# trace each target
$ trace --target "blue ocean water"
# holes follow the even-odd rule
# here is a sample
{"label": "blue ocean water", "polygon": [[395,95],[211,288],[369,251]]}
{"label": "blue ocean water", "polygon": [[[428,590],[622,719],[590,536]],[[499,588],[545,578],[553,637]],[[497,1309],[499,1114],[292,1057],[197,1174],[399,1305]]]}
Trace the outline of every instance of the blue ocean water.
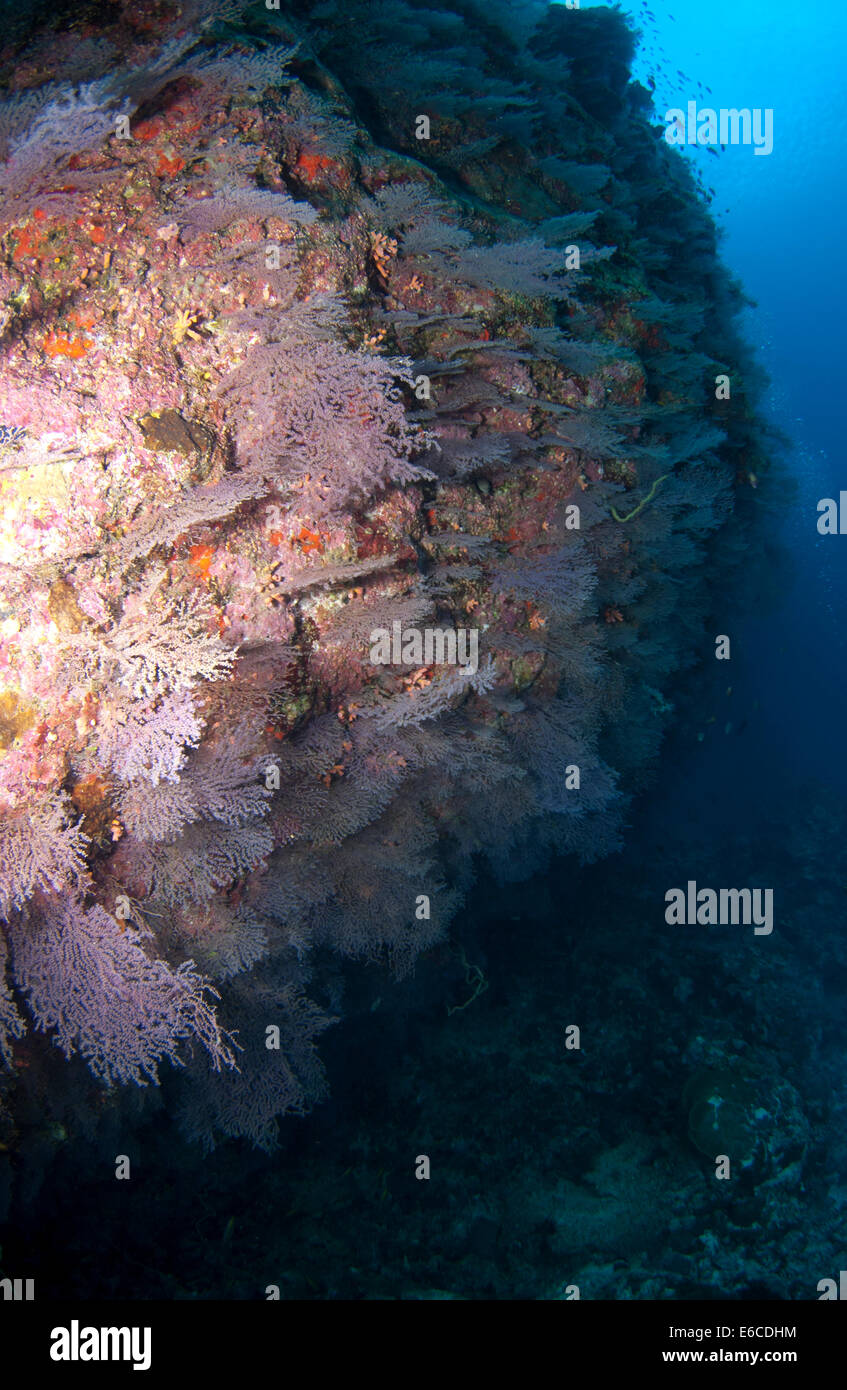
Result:
{"label": "blue ocean water", "polygon": [[694,759],[682,782],[700,781],[704,801],[718,820],[747,819],[769,803],[795,797],[799,786],[812,777],[843,796],[847,793],[847,732],[843,693],[847,670],[842,605],[847,585],[847,539],[817,534],[817,502],[845,487],[842,405],[843,327],[847,310],[847,279],[843,271],[843,230],[847,200],[847,120],[843,99],[843,57],[847,44],[847,11],[835,0],[826,0],[812,11],[789,0],[739,0],[714,12],[690,2],[636,0],[621,6],[642,33],[634,76],[655,88],[656,117],[695,98],[699,107],[773,109],[773,153],[756,157],[750,147],[731,145],[719,152],[684,148],[714,196],[710,206],[722,233],[722,257],[754,303],[745,313],[743,328],[771,382],[763,403],[767,415],[790,439],[788,467],[797,485],[797,494],[773,515],[772,535],[791,554],[793,577],[780,579],[780,600],[775,612],[727,622],[737,636],[739,661],[733,672],[733,709],[720,708],[718,725],[749,719],[743,739],[711,739],[703,759]]}

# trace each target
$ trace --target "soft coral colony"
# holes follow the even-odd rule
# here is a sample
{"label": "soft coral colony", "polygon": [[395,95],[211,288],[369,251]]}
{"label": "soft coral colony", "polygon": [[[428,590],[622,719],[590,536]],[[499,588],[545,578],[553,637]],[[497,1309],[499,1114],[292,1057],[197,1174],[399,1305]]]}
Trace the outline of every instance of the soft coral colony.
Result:
{"label": "soft coral colony", "polygon": [[[740,298],[716,261],[714,229],[685,165],[655,138],[641,91],[627,80],[633,40],[619,13],[522,7],[522,30],[508,6],[459,0],[441,6],[370,2],[270,8],[225,4],[136,22],[132,5],[98,34],[51,32],[2,53],[10,88],[2,109],[0,537],[0,1025],[5,1125],[36,1091],[53,1107],[74,1078],[77,1113],[97,1114],[94,1086],[158,1083],[163,1060],[181,1066],[183,1127],[205,1143],[239,1133],[272,1147],[280,1115],[308,1107],[325,1089],[315,1041],[327,1023],[321,962],[336,956],[385,960],[400,973],[443,937],[477,874],[526,876],[555,851],[595,860],[616,848],[629,793],[644,784],[671,707],[660,690],[702,650],[713,533],[740,551],[759,428],[750,408],[715,401],[715,375],[750,373],[731,323]],[[369,633],[394,623],[477,629],[482,657],[475,672],[369,664]],[[44,1035],[80,1067],[62,1077]]]}

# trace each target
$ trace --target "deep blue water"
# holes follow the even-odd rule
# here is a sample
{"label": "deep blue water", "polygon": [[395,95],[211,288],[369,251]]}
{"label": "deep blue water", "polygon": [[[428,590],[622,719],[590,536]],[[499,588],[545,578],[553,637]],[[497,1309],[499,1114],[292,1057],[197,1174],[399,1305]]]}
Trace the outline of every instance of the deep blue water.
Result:
{"label": "deep blue water", "polygon": [[794,563],[794,583],[783,586],[778,611],[761,621],[743,620],[739,627],[742,675],[733,670],[733,696],[739,705],[759,699],[759,712],[725,758],[713,739],[706,760],[695,760],[691,775],[702,780],[705,799],[717,785],[730,793],[714,799],[714,813],[720,818],[755,815],[757,806],[793,794],[793,784],[813,776],[842,796],[847,792],[847,748],[843,692],[847,668],[841,606],[847,585],[847,538],[818,536],[816,502],[845,486],[843,412],[843,325],[847,316],[847,281],[843,269],[843,229],[847,207],[847,125],[843,97],[843,58],[847,41],[847,13],[836,0],[828,0],[810,10],[789,0],[739,0],[717,11],[684,1],[646,5],[641,0],[621,7],[641,28],[642,43],[634,74],[644,81],[654,76],[657,116],[697,95],[697,82],[712,90],[698,106],[773,108],[774,148],[769,156],[755,156],[750,148],[730,146],[719,154],[686,149],[715,195],[711,206],[723,234],[723,258],[755,304],[745,315],[745,330],[772,382],[764,403],[769,417],[791,438],[789,469],[798,486],[796,498],[773,517],[773,536],[786,546]]}

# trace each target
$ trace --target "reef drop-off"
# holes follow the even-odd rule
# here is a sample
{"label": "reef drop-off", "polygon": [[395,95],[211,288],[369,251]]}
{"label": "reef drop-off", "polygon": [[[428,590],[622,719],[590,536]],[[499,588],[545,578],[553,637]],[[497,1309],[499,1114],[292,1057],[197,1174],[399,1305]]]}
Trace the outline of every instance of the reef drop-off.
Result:
{"label": "reef drop-off", "polygon": [[[558,852],[592,863],[619,848],[630,797],[646,786],[673,709],[672,679],[714,647],[711,592],[742,564],[766,469],[754,369],[733,324],[743,297],[718,260],[715,228],[691,168],[663,139],[646,91],[629,78],[635,40],[619,12],[509,5],[448,0],[438,9],[399,2],[113,8],[112,24],[58,15],[1,51],[0,376],[0,1041],[3,1144],[11,1152],[34,1115],[92,1131],[106,1112],[181,1067],[177,1097],[184,1133],[208,1145],[239,1134],[271,1149],[282,1116],[310,1108],[327,1090],[318,1038],[344,1011],[344,959],[384,962],[399,976],[450,936],[451,921],[479,878],[525,879]],[[450,661],[452,633],[477,659]],[[375,661],[374,633],[399,635]]]}

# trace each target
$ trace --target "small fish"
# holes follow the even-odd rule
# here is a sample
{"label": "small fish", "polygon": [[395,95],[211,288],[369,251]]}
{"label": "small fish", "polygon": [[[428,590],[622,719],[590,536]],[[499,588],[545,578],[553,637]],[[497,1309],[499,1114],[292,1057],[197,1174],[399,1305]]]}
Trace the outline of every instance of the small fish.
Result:
{"label": "small fish", "polygon": [[227,1245],[231,1239],[235,1228],[235,1217],[231,1216],[226,1225],[223,1234],[221,1242],[222,1245]]}
{"label": "small fish", "polygon": [[714,157],[718,157],[718,151],[714,147],[710,146],[706,146],[706,152],[713,155]]}

